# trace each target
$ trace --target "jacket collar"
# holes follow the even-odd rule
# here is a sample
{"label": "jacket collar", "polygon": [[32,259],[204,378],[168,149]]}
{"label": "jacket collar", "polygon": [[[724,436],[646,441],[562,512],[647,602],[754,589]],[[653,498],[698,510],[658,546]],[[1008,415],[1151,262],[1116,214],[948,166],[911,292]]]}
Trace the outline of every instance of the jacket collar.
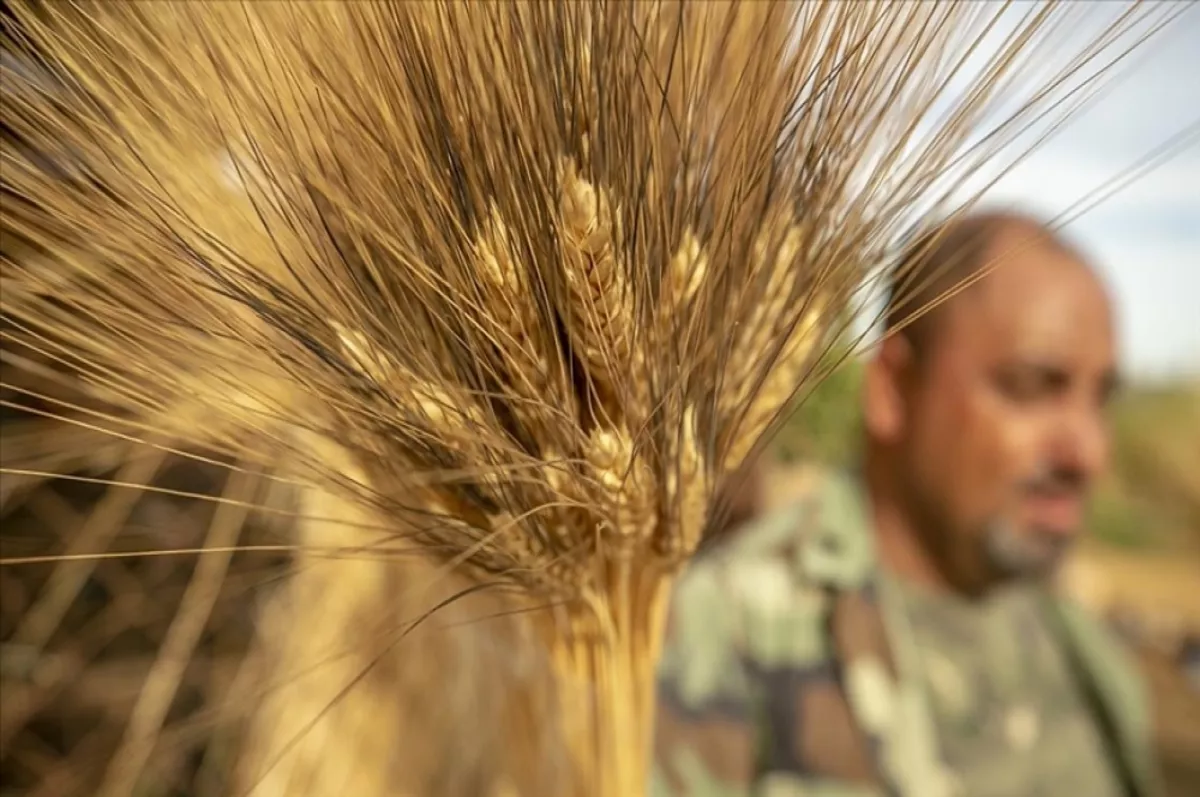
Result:
{"label": "jacket collar", "polygon": [[1159,794],[1162,788],[1149,742],[1153,732],[1147,697],[1143,691],[1143,684],[1136,676],[1136,666],[1096,620],[1072,602],[1046,595],[1046,610],[1053,619],[1078,671],[1082,674],[1106,725],[1113,747],[1126,773],[1128,785],[1137,797],[1148,797]]}

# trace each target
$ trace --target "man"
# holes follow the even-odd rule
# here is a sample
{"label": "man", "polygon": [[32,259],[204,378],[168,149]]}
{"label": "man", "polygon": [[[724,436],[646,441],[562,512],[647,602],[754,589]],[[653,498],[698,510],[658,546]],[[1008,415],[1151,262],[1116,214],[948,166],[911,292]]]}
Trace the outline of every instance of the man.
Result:
{"label": "man", "polygon": [[[992,212],[952,221],[912,246],[896,274],[886,336],[867,367],[863,400],[865,437],[862,465],[852,476],[831,476],[792,506],[756,521],[692,564],[676,591],[663,655],[652,791],[655,797],[771,797],[896,795],[900,797],[1112,797],[1157,794],[1146,707],[1133,669],[1099,625],[1050,592],[1047,582],[1080,527],[1086,490],[1108,457],[1105,405],[1115,382],[1113,313],[1103,287],[1080,255],[1036,221],[1019,215]],[[907,327],[899,321],[956,285],[966,286]]]}

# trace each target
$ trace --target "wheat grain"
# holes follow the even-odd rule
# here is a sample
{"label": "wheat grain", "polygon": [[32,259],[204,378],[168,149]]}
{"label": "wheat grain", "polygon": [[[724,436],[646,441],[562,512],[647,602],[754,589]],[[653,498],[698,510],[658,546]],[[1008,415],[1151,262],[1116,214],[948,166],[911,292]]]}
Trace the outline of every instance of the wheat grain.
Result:
{"label": "wheat grain", "polygon": [[624,265],[618,261],[621,231],[616,227],[616,211],[604,189],[596,187],[580,176],[576,164],[569,162],[562,166],[562,222],[564,257],[564,270],[572,301],[566,321],[591,377],[602,388],[613,390],[624,381],[630,361],[634,325],[632,301],[633,296]]}
{"label": "wheat grain", "polygon": [[562,386],[560,363],[554,362],[541,330],[530,329],[529,324],[537,315],[532,289],[527,283],[529,270],[518,267],[519,252],[497,210],[493,207],[477,238],[475,246],[480,262],[480,277],[488,289],[485,300],[493,310],[497,328],[496,346],[510,393],[508,398],[531,440],[549,443],[556,435],[555,417],[574,417],[573,394]]}
{"label": "wheat grain", "polygon": [[604,500],[611,508],[601,514],[604,519],[600,528],[599,548],[617,560],[627,560],[645,547],[655,526],[655,487],[652,470],[642,457],[635,455],[632,438],[627,430],[598,429],[592,434],[586,457],[594,472],[594,478],[605,493]]}

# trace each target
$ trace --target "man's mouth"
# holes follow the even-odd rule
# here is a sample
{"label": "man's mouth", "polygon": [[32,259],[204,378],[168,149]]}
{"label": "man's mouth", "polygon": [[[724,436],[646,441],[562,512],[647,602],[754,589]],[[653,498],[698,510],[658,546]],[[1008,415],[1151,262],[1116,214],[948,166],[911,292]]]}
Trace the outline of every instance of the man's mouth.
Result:
{"label": "man's mouth", "polygon": [[1036,491],[1027,495],[1024,502],[1027,519],[1032,525],[1053,533],[1064,534],[1073,534],[1083,523],[1083,498],[1077,491]]}

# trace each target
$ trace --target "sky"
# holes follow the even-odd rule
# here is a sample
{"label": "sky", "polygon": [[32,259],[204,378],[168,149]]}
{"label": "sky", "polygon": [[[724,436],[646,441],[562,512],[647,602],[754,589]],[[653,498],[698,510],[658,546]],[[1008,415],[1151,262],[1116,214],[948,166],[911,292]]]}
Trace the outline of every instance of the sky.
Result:
{"label": "sky", "polygon": [[[1116,82],[1106,88],[1098,101],[1074,117],[1057,135],[982,194],[986,205],[1016,206],[1051,220],[1104,190],[1114,179],[1131,178],[1126,186],[1061,228],[1068,239],[1091,257],[1114,294],[1120,327],[1123,366],[1134,378],[1151,379],[1176,376],[1200,376],[1200,4],[1193,4],[1147,46],[1136,51],[1133,61],[1117,66]],[[1124,3],[1080,3],[1079,34],[1092,35],[1128,6]],[[1174,137],[1176,146],[1157,168],[1138,175],[1136,167]],[[985,169],[980,179],[996,176]]]}

